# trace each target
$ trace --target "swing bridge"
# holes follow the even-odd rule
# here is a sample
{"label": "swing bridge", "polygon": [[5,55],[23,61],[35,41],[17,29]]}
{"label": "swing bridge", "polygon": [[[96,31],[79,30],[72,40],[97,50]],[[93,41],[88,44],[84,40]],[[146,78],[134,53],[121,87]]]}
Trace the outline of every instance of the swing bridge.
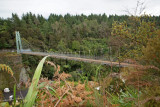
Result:
{"label": "swing bridge", "polygon": [[32,55],[39,56],[49,56],[55,58],[68,60],[81,61],[81,62],[94,63],[104,65],[110,66],[125,67],[129,67],[129,66],[133,67],[137,67],[138,65],[126,63],[121,63],[114,61],[108,60],[110,59],[106,60],[104,57],[104,56],[99,57],[97,56],[91,56],[85,55],[85,54],[84,52],[83,56],[79,50],[78,54],[75,52],[69,52],[71,53],[67,52],[45,52],[33,51],[30,49],[23,49],[22,47],[22,43],[19,31],[14,32],[16,33],[16,39],[17,53],[20,54]]}

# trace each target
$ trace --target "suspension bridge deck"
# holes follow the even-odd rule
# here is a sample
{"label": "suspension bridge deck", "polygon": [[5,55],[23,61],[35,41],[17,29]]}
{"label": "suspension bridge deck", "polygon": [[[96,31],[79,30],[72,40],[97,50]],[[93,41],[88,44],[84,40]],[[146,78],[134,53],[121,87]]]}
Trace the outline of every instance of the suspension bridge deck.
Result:
{"label": "suspension bridge deck", "polygon": [[80,57],[72,56],[68,56],[64,54],[58,54],[52,53],[38,52],[21,52],[21,54],[33,55],[40,56],[48,56],[49,54],[50,57],[62,59],[71,60],[79,61],[91,63],[95,63],[103,65],[113,66],[122,67],[129,67],[127,66],[137,67],[138,65],[126,63],[121,63],[117,62],[107,61],[96,59],[87,58],[83,57],[84,58]]}
{"label": "suspension bridge deck", "polygon": [[[62,59],[72,60],[86,62],[91,63],[95,63],[105,65],[111,66],[124,67],[130,67],[128,66],[136,67],[140,65],[131,64],[127,63],[122,63],[111,61],[110,61],[99,59],[92,58],[88,57],[90,58],[86,57],[81,57],[80,52],[79,53],[79,57],[75,55],[71,54],[73,55],[69,54],[71,55],[63,54],[48,53],[44,52],[32,52],[30,49],[27,51],[23,49],[22,50],[22,45],[19,31],[16,31],[16,39],[17,53],[32,55],[41,56],[47,56],[49,55],[50,57]],[[90,54],[90,51],[89,52]]]}

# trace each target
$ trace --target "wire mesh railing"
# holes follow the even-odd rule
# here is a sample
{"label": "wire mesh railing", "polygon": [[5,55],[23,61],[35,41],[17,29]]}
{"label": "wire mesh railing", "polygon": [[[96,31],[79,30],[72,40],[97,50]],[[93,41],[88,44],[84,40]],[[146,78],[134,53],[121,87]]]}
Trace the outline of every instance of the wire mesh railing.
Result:
{"label": "wire mesh railing", "polygon": [[38,54],[55,55],[62,56],[71,57],[82,58],[89,59],[102,60],[106,61],[104,60],[113,61],[117,61],[117,57],[112,56],[108,53],[110,53],[109,51],[107,52],[103,52],[104,49],[102,47],[100,50],[100,48],[96,50],[97,49],[89,49],[86,51],[79,51],[81,50],[77,51],[53,51],[55,52],[51,51],[45,51],[44,49],[38,48],[35,46],[34,46],[24,38],[21,38],[22,49],[21,50],[20,49],[21,53],[29,52],[27,53],[31,52],[29,53],[34,52],[34,53],[36,52]]}

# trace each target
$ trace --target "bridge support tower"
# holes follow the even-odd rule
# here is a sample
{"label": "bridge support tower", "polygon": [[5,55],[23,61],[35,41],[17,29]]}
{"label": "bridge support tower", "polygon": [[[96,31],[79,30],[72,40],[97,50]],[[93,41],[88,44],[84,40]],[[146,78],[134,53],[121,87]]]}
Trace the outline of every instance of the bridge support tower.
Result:
{"label": "bridge support tower", "polygon": [[16,35],[16,41],[17,51],[18,55],[22,50],[22,45],[20,35],[19,31],[15,31]]}

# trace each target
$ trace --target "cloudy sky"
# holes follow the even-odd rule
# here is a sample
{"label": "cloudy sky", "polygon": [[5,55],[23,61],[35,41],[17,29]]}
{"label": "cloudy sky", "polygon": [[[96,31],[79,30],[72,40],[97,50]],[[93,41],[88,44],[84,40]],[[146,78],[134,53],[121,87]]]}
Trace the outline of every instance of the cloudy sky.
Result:
{"label": "cloudy sky", "polygon": [[[123,11],[129,8],[132,14],[135,7],[136,7],[137,1],[138,0],[0,0],[0,17],[6,18],[11,16],[12,13],[16,13],[21,17],[23,13],[30,12],[34,13],[35,14],[41,14],[45,17],[48,18],[49,14],[51,13],[60,14],[65,15],[63,14],[69,13],[73,15],[78,14],[83,14],[81,13],[88,15],[92,13],[95,14],[101,14],[106,13],[107,15],[114,14],[120,15],[125,14],[127,13]],[[145,1],[145,5],[146,7],[145,11],[147,14],[156,15],[160,15],[160,0],[143,0],[140,1],[143,2]]]}

